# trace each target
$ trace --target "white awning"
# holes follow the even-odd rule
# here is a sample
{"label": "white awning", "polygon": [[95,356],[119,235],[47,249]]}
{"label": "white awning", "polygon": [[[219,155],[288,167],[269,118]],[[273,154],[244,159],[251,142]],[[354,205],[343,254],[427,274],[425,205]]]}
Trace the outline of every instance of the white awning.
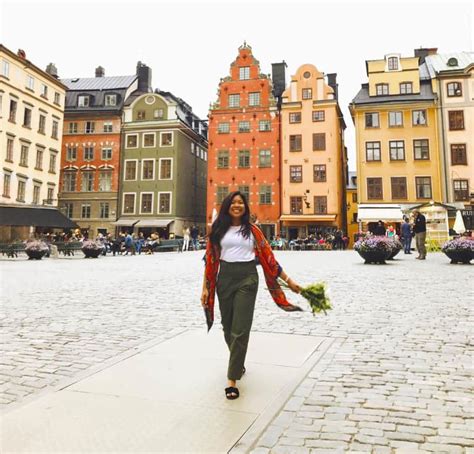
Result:
{"label": "white awning", "polygon": [[359,204],[358,207],[358,221],[365,222],[376,222],[380,220],[384,221],[401,222],[403,221],[403,213],[400,205],[396,204]]}
{"label": "white awning", "polygon": [[139,227],[159,227],[163,228],[168,226],[171,223],[175,221],[172,219],[143,219],[138,222],[136,226]]}
{"label": "white awning", "polygon": [[111,224],[118,226],[131,226],[135,225],[138,221],[137,219],[133,219],[121,218]]}

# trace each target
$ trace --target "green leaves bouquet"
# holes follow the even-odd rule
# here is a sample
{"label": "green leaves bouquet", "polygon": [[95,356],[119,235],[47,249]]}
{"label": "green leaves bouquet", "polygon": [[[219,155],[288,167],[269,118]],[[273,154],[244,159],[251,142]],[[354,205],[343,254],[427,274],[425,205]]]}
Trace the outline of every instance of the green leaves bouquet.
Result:
{"label": "green leaves bouquet", "polygon": [[[326,284],[323,282],[319,282],[310,285],[301,289],[300,295],[304,297],[308,302],[311,308],[313,315],[322,312],[327,316],[327,311],[332,309],[329,298],[327,294]],[[279,278],[278,282],[281,287],[287,289],[289,288],[288,284]]]}

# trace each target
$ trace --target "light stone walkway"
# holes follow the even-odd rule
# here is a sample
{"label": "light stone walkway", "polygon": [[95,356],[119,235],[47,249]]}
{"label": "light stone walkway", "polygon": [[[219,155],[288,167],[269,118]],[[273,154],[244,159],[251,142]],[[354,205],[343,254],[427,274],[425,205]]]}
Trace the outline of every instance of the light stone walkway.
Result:
{"label": "light stone walkway", "polygon": [[[424,263],[404,255],[386,266],[364,265],[355,252],[278,252],[277,257],[290,276],[303,285],[324,279],[329,283],[334,309],[329,316],[312,317],[309,312],[288,314],[281,311],[271,302],[262,277],[253,330],[262,332],[289,333],[336,338],[337,342],[302,382],[279,414],[255,443],[254,453],[310,453],[348,451],[397,452],[474,452],[474,422],[472,394],[473,353],[471,344],[474,266],[451,265],[442,254],[430,254]],[[110,257],[87,261],[79,257],[30,261],[20,259],[0,261],[2,300],[1,310],[2,350],[0,358],[0,402],[7,411],[23,404],[32,398],[77,380],[83,375],[137,349],[173,336],[180,331],[203,326],[203,317],[199,302],[199,291],[202,284],[202,252],[185,254],[167,253],[137,257]],[[295,301],[305,302],[292,294]]]}

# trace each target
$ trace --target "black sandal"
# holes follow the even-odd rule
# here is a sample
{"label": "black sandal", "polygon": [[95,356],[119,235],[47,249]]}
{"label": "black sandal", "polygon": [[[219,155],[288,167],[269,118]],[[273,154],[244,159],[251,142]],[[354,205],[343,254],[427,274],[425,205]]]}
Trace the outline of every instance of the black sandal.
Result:
{"label": "black sandal", "polygon": [[238,398],[239,396],[239,391],[237,388],[233,387],[227,387],[229,388],[225,388],[225,390],[226,398],[230,400],[234,400]]}

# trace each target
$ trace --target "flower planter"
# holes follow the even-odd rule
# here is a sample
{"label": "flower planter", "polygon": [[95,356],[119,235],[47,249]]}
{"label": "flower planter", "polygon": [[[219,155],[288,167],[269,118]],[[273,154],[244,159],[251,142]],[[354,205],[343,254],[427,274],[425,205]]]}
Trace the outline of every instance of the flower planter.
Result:
{"label": "flower planter", "polygon": [[442,247],[442,251],[447,257],[451,259],[451,264],[461,263],[465,264],[469,264],[474,258],[474,239],[470,237],[460,237],[447,241]]}
{"label": "flower planter", "polygon": [[399,253],[401,249],[399,248],[394,248],[391,252],[391,253],[387,260],[393,260],[394,257]]}
{"label": "flower planter", "polygon": [[47,251],[45,250],[30,250],[26,249],[25,252],[28,256],[29,258],[27,259],[32,260],[41,260],[44,255],[45,255]]}
{"label": "flower planter", "polygon": [[101,253],[102,253],[102,249],[94,249],[82,248],[82,250],[85,256],[85,258],[98,258]]}
{"label": "flower planter", "polygon": [[376,263],[381,264],[385,264],[385,260],[387,260],[390,255],[391,255],[392,251],[376,250],[372,250],[366,251],[356,250],[363,259],[365,264]]}
{"label": "flower planter", "polygon": [[470,264],[470,261],[474,259],[474,253],[471,251],[467,249],[463,250],[447,250],[443,251],[446,256],[451,259],[451,264],[461,263],[464,264]]}

